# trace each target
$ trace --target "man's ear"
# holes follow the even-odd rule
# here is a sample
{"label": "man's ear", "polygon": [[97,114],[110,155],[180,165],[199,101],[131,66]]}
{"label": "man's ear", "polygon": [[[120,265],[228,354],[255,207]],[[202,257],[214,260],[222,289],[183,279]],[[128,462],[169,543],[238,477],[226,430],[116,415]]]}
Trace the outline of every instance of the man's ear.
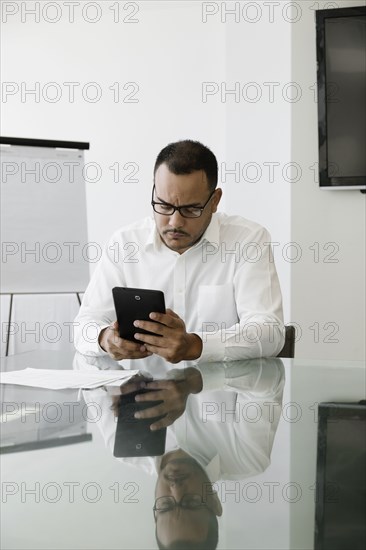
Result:
{"label": "man's ear", "polygon": [[222,190],[221,188],[217,188],[215,191],[215,193],[212,200],[212,210],[211,208],[212,213],[216,212],[217,210],[217,208],[222,196]]}
{"label": "man's ear", "polygon": [[222,505],[217,493],[218,492],[214,492],[212,495],[213,503],[213,508],[212,508],[216,516],[222,517],[221,516],[223,511],[222,509]]}

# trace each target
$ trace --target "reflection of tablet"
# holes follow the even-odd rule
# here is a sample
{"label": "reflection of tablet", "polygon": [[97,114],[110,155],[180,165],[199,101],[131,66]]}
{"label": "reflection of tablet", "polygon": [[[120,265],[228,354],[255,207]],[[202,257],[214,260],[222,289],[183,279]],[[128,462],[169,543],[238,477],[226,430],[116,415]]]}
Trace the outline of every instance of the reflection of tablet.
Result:
{"label": "reflection of tablet", "polygon": [[137,411],[149,408],[161,403],[163,401],[139,402],[135,402],[135,396],[139,393],[145,393],[150,390],[140,390],[126,395],[121,396],[119,402],[119,409],[118,420],[115,439],[114,452],[114,457],[130,457],[159,456],[164,454],[165,450],[166,428],[154,431],[150,431],[150,425],[161,418],[162,416],[146,419],[135,419],[133,414]]}
{"label": "reflection of tablet", "polygon": [[137,341],[133,335],[137,332],[148,334],[152,334],[144,329],[134,327],[133,322],[136,320],[145,320],[152,321],[148,315],[152,312],[166,313],[165,307],[164,292],[157,290],[152,290],[121,287],[115,287],[112,290],[116,313],[119,326],[119,331],[120,337],[128,340]]}

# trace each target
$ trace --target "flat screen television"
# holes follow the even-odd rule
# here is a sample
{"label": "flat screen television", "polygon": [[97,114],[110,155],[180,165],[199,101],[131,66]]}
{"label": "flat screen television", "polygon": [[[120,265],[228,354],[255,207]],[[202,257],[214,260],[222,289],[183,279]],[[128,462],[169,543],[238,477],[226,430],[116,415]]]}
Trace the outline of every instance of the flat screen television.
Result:
{"label": "flat screen television", "polygon": [[366,512],[366,400],[358,403],[319,403],[316,493],[315,531],[314,550],[363,550],[366,546],[366,526],[365,522]]}
{"label": "flat screen television", "polygon": [[318,121],[319,171],[319,186],[324,189],[355,189],[366,190],[366,36],[366,6],[318,10],[316,16],[317,58]]}

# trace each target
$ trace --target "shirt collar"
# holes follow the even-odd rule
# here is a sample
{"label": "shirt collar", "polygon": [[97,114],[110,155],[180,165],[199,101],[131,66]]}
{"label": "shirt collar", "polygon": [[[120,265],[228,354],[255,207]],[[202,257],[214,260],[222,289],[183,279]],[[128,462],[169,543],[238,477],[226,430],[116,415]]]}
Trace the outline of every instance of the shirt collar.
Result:
{"label": "shirt collar", "polygon": [[218,217],[216,212],[212,216],[211,221],[204,234],[203,234],[202,238],[200,242],[201,244],[204,240],[205,241],[218,244],[219,242],[219,222]]}
{"label": "shirt collar", "polygon": [[[215,483],[217,481],[221,478],[221,470],[220,457],[217,453],[208,464],[205,464],[197,457],[190,451],[185,451],[189,454],[198,462],[205,471],[211,483]],[[161,464],[163,456],[155,457],[155,466],[157,474],[159,475]],[[175,448],[169,449],[169,453],[172,450],[177,450],[183,447],[176,445]]]}
{"label": "shirt collar", "polygon": [[156,229],[156,226],[154,218],[152,216],[151,221],[151,229],[149,233],[145,242],[145,250],[146,250],[150,247],[154,247],[156,251],[162,243],[159,235]]}
{"label": "shirt collar", "polygon": [[209,463],[205,466],[204,467],[208,477],[212,483],[213,483],[217,481],[221,478],[220,455],[216,454]]}

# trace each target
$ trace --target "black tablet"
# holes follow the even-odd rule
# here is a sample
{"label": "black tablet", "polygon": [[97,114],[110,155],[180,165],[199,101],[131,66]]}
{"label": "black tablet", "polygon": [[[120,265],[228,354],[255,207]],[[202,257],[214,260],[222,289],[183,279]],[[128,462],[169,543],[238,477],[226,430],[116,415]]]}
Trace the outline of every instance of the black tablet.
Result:
{"label": "black tablet", "polygon": [[137,332],[147,334],[152,334],[144,329],[133,327],[134,320],[146,320],[152,322],[148,315],[152,312],[165,313],[166,311],[165,306],[164,293],[159,290],[142,289],[138,288],[114,287],[112,290],[119,330],[120,337],[129,340],[137,342],[133,335]]}

